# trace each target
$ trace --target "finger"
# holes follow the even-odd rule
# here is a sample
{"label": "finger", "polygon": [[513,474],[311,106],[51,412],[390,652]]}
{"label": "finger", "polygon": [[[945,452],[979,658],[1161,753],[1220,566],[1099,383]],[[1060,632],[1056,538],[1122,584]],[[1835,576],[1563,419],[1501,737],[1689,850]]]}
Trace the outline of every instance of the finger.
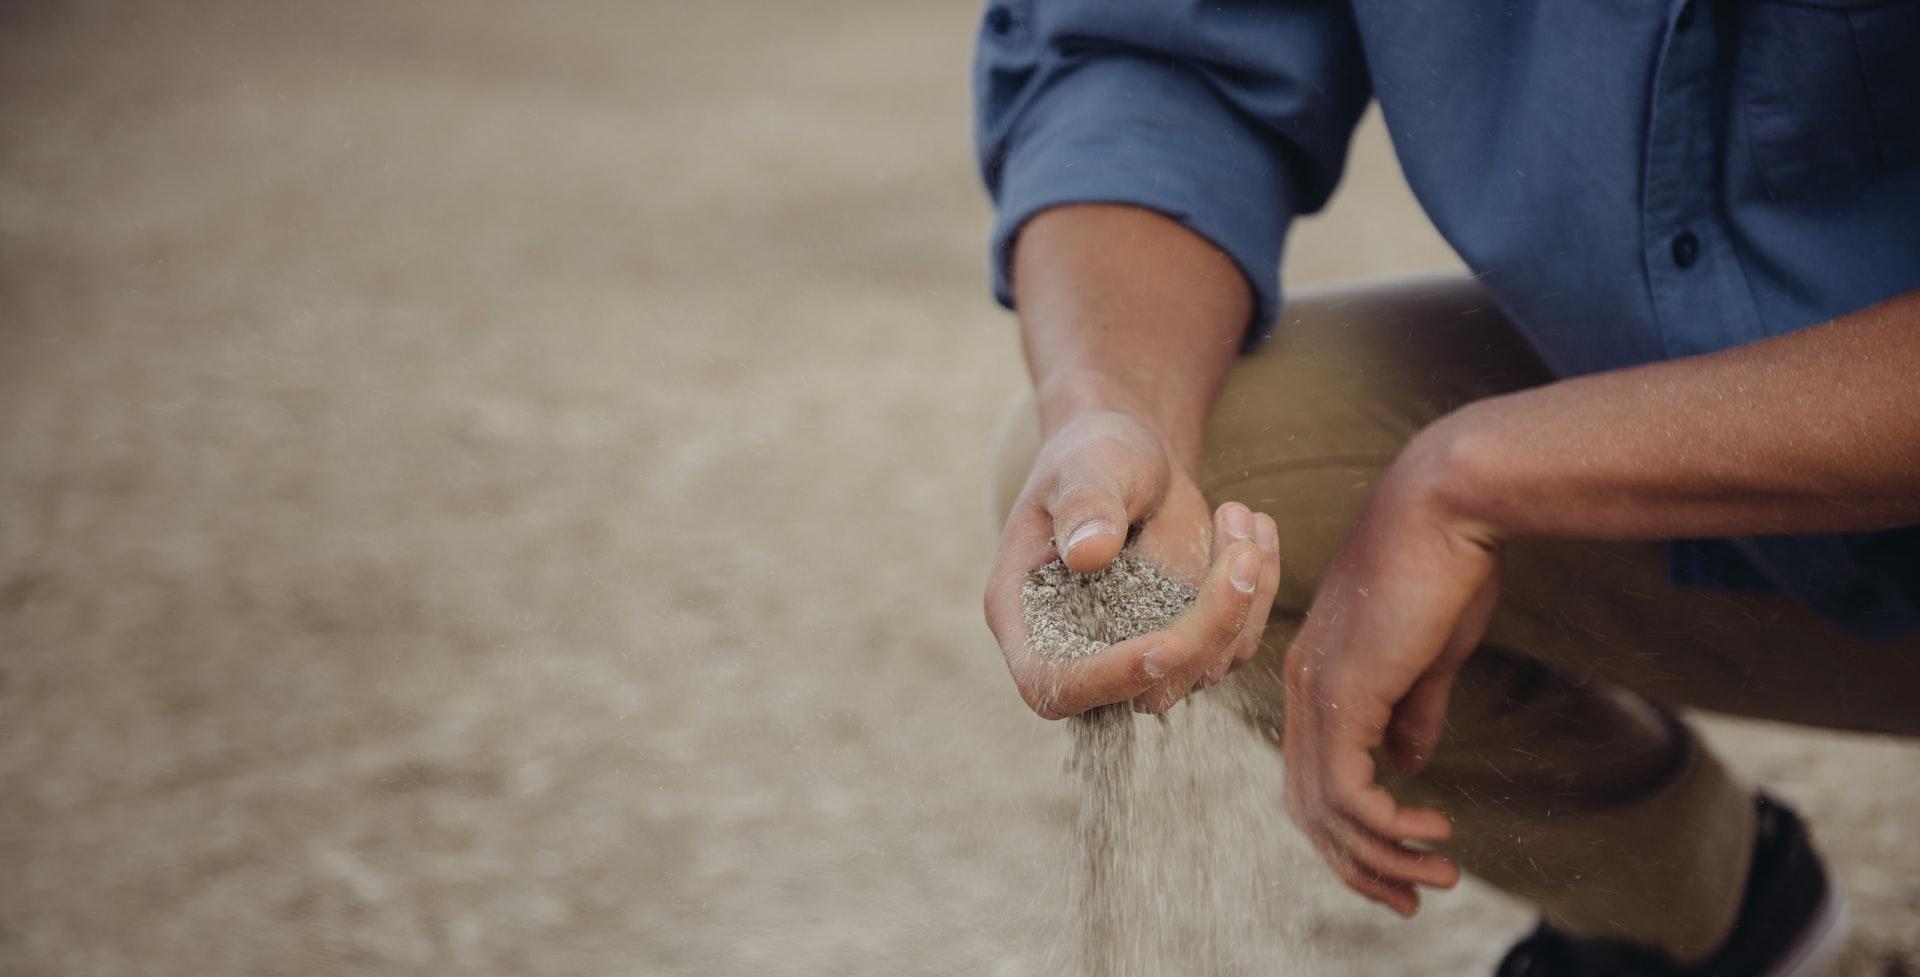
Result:
{"label": "finger", "polygon": [[1443,889],[1452,888],[1459,880],[1459,871],[1452,861],[1435,852],[1417,850],[1378,835],[1355,822],[1343,822],[1333,833],[1336,843],[1342,847],[1349,858],[1376,877],[1395,884],[1421,885]]}
{"label": "finger", "polygon": [[1262,555],[1261,571],[1246,622],[1227,653],[1208,673],[1209,682],[1219,682],[1228,673],[1251,660],[1259,650],[1281,578],[1277,541],[1277,526],[1270,516],[1255,513],[1256,527],[1255,542]]}
{"label": "finger", "polygon": [[1165,712],[1187,694],[1237,636],[1247,620],[1259,576],[1259,553],[1254,543],[1242,541],[1222,548],[1203,583],[1194,605],[1181,615],[1168,631],[1180,636],[1193,654],[1183,666],[1176,668],[1139,703],[1145,712]]}
{"label": "finger", "polygon": [[1255,514],[1244,504],[1237,502],[1227,502],[1219,506],[1214,513],[1214,538],[1218,545],[1229,545],[1235,541],[1255,542],[1257,534],[1257,520]]}
{"label": "finger", "polygon": [[1055,514],[1055,546],[1068,567],[1078,573],[1090,573],[1109,566],[1124,547],[1128,524],[1124,507],[1116,496],[1085,496],[1069,498]]}
{"label": "finger", "polygon": [[1137,712],[1161,716],[1169,711],[1195,689],[1204,674],[1205,658],[1195,654],[1189,654],[1185,660],[1172,672],[1135,698],[1134,707]]}
{"label": "finger", "polygon": [[1249,620],[1259,586],[1264,562],[1256,546],[1249,542],[1236,542],[1222,549],[1201,586],[1194,605],[1175,621],[1171,629],[1190,639],[1196,645],[1216,654],[1230,648]]}
{"label": "finger", "polygon": [[[1256,514],[1240,502],[1227,502],[1216,508],[1213,519],[1213,537],[1216,549],[1241,542],[1257,543],[1258,525]],[[1208,687],[1223,678],[1236,652],[1245,629],[1244,622],[1234,636],[1215,649],[1204,673],[1197,682],[1198,687]],[[1248,619],[1258,612],[1258,589],[1256,580],[1255,599],[1249,607]]]}
{"label": "finger", "polygon": [[[1341,811],[1343,793],[1353,790],[1356,783],[1369,791],[1361,806],[1384,804],[1388,812],[1373,811],[1374,815],[1390,823],[1399,822],[1392,797],[1372,783],[1372,764],[1363,752],[1364,765],[1344,775],[1350,779],[1342,781],[1336,765],[1330,768],[1328,751],[1335,748],[1336,727],[1317,706],[1318,700],[1289,700],[1285,745],[1287,778],[1286,806],[1293,820],[1312,841],[1319,854],[1350,889],[1405,916],[1411,916],[1419,907],[1419,895],[1405,874],[1427,875],[1415,866],[1403,865],[1384,849],[1395,835],[1367,830],[1363,822]],[[1432,826],[1415,819],[1399,826],[1415,829],[1409,840],[1435,834]],[[1379,848],[1362,843],[1367,839],[1377,839]],[[1436,871],[1431,877],[1437,882],[1448,881]]]}
{"label": "finger", "polygon": [[1263,512],[1256,514],[1256,543],[1262,551],[1273,554],[1277,563],[1278,547],[1278,536],[1277,523],[1271,515]]}
{"label": "finger", "polygon": [[1336,830],[1344,821],[1328,807],[1328,797],[1317,787],[1312,772],[1318,750],[1297,723],[1290,719],[1286,738],[1287,768],[1286,807],[1293,821],[1308,838],[1322,859],[1347,887],[1366,898],[1384,905],[1404,917],[1417,912],[1419,897],[1411,885],[1390,880],[1381,873],[1362,866],[1352,853],[1352,848],[1338,837]]}
{"label": "finger", "polygon": [[1227,503],[1218,508],[1213,517],[1214,560],[1202,582],[1194,605],[1177,621],[1172,629],[1186,637],[1195,656],[1183,667],[1179,667],[1135,704],[1138,711],[1157,714],[1167,712],[1196,687],[1205,684],[1214,663],[1228,652],[1247,616],[1251,595],[1246,591],[1247,554],[1258,550],[1252,542],[1256,531],[1251,511],[1239,503]]}
{"label": "finger", "polygon": [[1365,788],[1338,790],[1331,800],[1332,806],[1347,818],[1370,831],[1391,839],[1436,844],[1443,843],[1451,837],[1452,823],[1445,815],[1435,810],[1400,806],[1383,787],[1369,783]]}
{"label": "finger", "polygon": [[1452,686],[1457,670],[1434,669],[1424,674],[1396,707],[1383,744],[1386,755],[1395,768],[1407,775],[1415,773],[1431,759],[1441,737]]}
{"label": "finger", "polygon": [[1359,864],[1343,851],[1336,849],[1322,852],[1328,863],[1349,888],[1362,896],[1385,906],[1404,918],[1416,915],[1421,899],[1413,886],[1384,879]]}
{"label": "finger", "polygon": [[1022,601],[1023,586],[1027,573],[1052,560],[1052,546],[1048,538],[1050,523],[1045,510],[1024,499],[1009,516],[991,569],[983,600],[983,607],[988,625],[1011,665],[1029,653]]}
{"label": "finger", "polygon": [[1079,714],[1097,706],[1136,699],[1153,687],[1174,668],[1184,663],[1188,656],[1178,636],[1163,631],[1140,636],[1114,645],[1095,654],[1065,663],[1052,663],[1030,655],[1025,667],[1016,671],[1015,678],[1024,699],[1038,716],[1051,720]]}
{"label": "finger", "polygon": [[[1355,858],[1351,849],[1327,830],[1317,828],[1309,832],[1309,839],[1325,863],[1349,889],[1370,900],[1386,906],[1403,917],[1410,917],[1417,911],[1420,899],[1414,885],[1389,878],[1363,864]],[[1295,811],[1296,820],[1310,820],[1301,818],[1301,812]]]}
{"label": "finger", "polygon": [[1415,773],[1432,758],[1443,733],[1451,688],[1460,668],[1480,644],[1498,599],[1498,587],[1495,578],[1490,578],[1473,597],[1463,611],[1438,659],[1416,682],[1395,709],[1383,743],[1389,761],[1406,774]]}
{"label": "finger", "polygon": [[1110,564],[1124,546],[1130,524],[1144,516],[1164,486],[1143,485],[1117,462],[1097,465],[1082,465],[1067,470],[1056,482],[1044,505],[1052,521],[1052,537],[1057,551],[1069,568],[1078,573],[1092,573]]}
{"label": "finger", "polygon": [[1443,842],[1451,836],[1452,824],[1443,814],[1433,810],[1403,807],[1375,781],[1375,765],[1370,754],[1349,744],[1329,742],[1330,753],[1325,762],[1329,763],[1331,779],[1330,805],[1344,817],[1377,834],[1396,841]]}

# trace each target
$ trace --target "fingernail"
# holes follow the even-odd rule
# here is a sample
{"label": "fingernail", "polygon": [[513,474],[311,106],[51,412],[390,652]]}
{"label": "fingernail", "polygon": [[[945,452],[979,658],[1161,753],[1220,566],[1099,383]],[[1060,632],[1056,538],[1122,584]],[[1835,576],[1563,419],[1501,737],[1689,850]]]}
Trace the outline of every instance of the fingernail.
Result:
{"label": "fingernail", "polygon": [[1084,523],[1077,527],[1070,533],[1065,546],[1061,553],[1063,557],[1080,543],[1096,535],[1112,531],[1110,525],[1104,521],[1096,519]]}
{"label": "fingernail", "polygon": [[1258,519],[1256,523],[1256,543],[1265,552],[1277,552],[1277,530],[1274,523],[1268,519]]}
{"label": "fingernail", "polygon": [[1252,593],[1256,588],[1260,564],[1260,560],[1256,553],[1247,552],[1241,554],[1235,558],[1230,568],[1231,581],[1235,589],[1243,593]]}
{"label": "fingernail", "polygon": [[1228,533],[1236,539],[1251,540],[1255,532],[1255,521],[1251,512],[1243,507],[1235,506],[1228,510],[1225,517],[1225,522]]}
{"label": "fingernail", "polygon": [[1179,663],[1180,655],[1174,647],[1166,645],[1159,645],[1147,652],[1143,658],[1143,663],[1146,674],[1151,678],[1159,679]]}

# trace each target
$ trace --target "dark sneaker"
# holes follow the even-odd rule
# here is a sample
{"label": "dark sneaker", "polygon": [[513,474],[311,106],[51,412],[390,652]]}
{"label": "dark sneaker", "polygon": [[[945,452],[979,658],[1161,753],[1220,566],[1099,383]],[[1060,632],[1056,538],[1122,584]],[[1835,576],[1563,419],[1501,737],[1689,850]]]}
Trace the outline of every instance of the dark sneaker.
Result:
{"label": "dark sneaker", "polygon": [[1681,967],[1662,955],[1621,943],[1575,939],[1541,924],[1534,933],[1511,949],[1495,972],[1495,977],[1819,977],[1835,961],[1844,943],[1848,924],[1844,893],[1829,878],[1800,819],[1785,806],[1761,794],[1756,800],[1757,825],[1754,860],[1742,908],[1728,940],[1716,954],[1697,966]]}

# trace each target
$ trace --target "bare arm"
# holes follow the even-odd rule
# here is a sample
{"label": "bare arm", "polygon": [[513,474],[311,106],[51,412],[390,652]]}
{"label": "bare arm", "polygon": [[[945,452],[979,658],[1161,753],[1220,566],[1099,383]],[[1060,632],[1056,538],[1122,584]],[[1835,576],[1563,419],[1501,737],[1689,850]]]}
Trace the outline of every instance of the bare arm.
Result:
{"label": "bare arm", "polygon": [[[1279,578],[1277,529],[1271,518],[1231,502],[1212,514],[1193,477],[1206,415],[1241,344],[1252,305],[1250,288],[1230,259],[1178,223],[1141,208],[1074,205],[1046,211],[1024,228],[1015,251],[1015,293],[1043,431],[1043,447],[1006,525],[986,591],[986,616],[1026,701],[1042,716],[1057,717],[1129,699],[1145,711],[1164,712],[1195,687],[1216,681],[1255,652]],[[1134,524],[1142,526],[1139,545],[1144,557],[1201,587],[1200,603],[1166,631],[1136,638],[1062,668],[1038,661],[1030,653],[1020,607],[1020,582],[1027,572],[1060,554],[1075,571],[1091,572],[1113,561]]]}
{"label": "bare arm", "polygon": [[1497,599],[1500,543],[1518,537],[1637,539],[1867,530],[1920,523],[1920,293],[1912,293],[1820,326],[1723,352],[1574,379],[1470,405],[1422,432],[1382,478],[1325,578],[1287,660],[1288,802],[1295,818],[1353,888],[1407,914],[1417,906],[1408,849],[1376,843],[1433,840],[1444,826],[1432,812],[1402,808],[1375,783],[1375,750],[1406,770],[1418,769],[1441,737],[1452,678],[1478,645]]}
{"label": "bare arm", "polygon": [[1078,413],[1091,409],[1119,410],[1152,422],[1190,465],[1197,456],[1205,416],[1239,350],[1251,311],[1251,290],[1230,260],[1206,241],[1164,216],[1129,206],[1087,205],[1054,209],[1035,218],[1022,233],[1015,254],[1015,291],[1028,363],[1038,397],[1044,433],[1051,433]]}
{"label": "bare arm", "polygon": [[1430,477],[1446,508],[1473,522],[1490,538],[1527,536],[1641,539],[1871,530],[1920,522],[1920,292],[1912,292],[1829,323],[1731,350],[1574,379],[1472,405],[1434,428],[1413,456],[1430,462]]}

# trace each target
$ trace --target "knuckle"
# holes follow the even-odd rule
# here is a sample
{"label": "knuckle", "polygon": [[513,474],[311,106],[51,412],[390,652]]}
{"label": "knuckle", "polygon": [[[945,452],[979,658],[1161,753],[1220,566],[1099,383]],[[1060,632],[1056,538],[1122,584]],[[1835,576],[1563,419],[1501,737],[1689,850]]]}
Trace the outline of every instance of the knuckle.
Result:
{"label": "knuckle", "polygon": [[1118,504],[1113,477],[1117,468],[1116,459],[1095,457],[1073,458],[1074,463],[1063,467],[1056,475],[1049,508],[1057,513],[1062,510],[1080,510],[1092,508],[1110,508]]}
{"label": "knuckle", "polygon": [[1388,873],[1376,858],[1365,855],[1356,856],[1356,870],[1363,878],[1376,885],[1382,885],[1387,879]]}
{"label": "knuckle", "polygon": [[1090,490],[1078,490],[1062,497],[1054,507],[1054,516],[1063,524],[1061,528],[1069,528],[1087,519],[1106,514],[1120,508],[1119,504],[1108,495]]}
{"label": "knuckle", "polygon": [[1244,592],[1229,584],[1224,608],[1225,612],[1219,616],[1217,626],[1222,630],[1237,635],[1247,623],[1254,608],[1257,596],[1257,592]]}
{"label": "knuckle", "polygon": [[1223,649],[1234,641],[1238,636],[1244,623],[1245,618],[1244,607],[1237,613],[1225,616],[1210,630],[1215,644]]}
{"label": "knuckle", "polygon": [[1344,819],[1369,828],[1374,827],[1373,819],[1368,816],[1362,805],[1355,804],[1346,795],[1336,792],[1329,800],[1328,806],[1339,816]]}
{"label": "knuckle", "polygon": [[1223,647],[1233,642],[1239,635],[1245,623],[1247,606],[1244,595],[1235,593],[1236,602],[1208,621],[1205,633],[1215,647]]}

